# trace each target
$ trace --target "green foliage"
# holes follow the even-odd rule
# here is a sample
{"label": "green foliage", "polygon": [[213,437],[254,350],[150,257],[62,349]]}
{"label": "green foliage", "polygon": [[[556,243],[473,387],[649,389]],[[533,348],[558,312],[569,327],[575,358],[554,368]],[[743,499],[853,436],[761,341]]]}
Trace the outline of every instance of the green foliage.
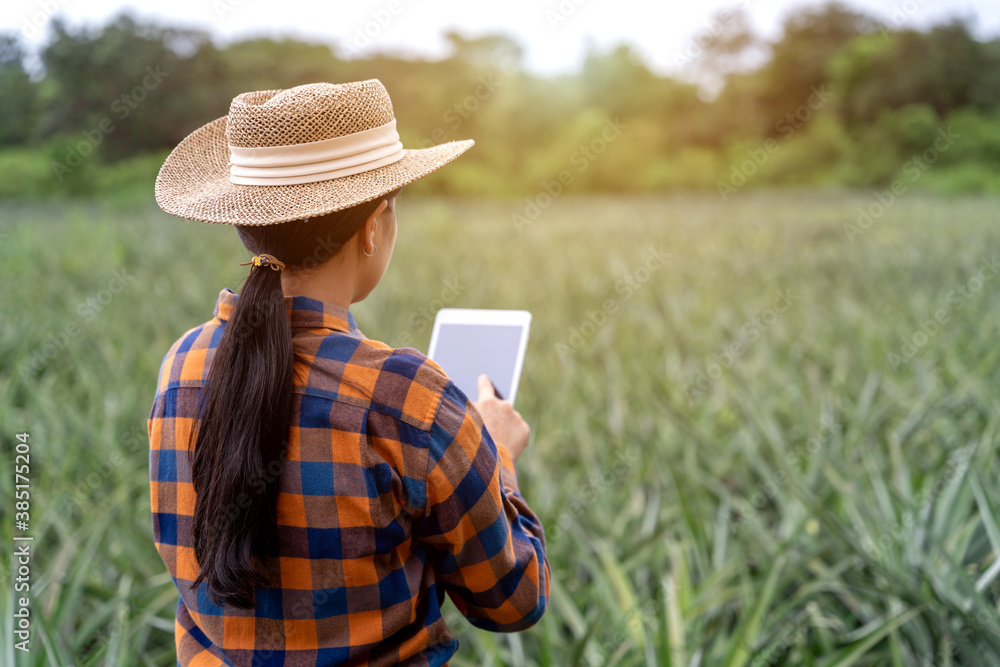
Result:
{"label": "green foliage", "polygon": [[834,185],[843,184],[845,176],[837,172],[836,166],[843,164],[852,147],[850,139],[834,114],[828,112],[821,114],[801,131],[782,141],[780,147],[760,170],[761,182],[765,184],[818,185]]}
{"label": "green foliage", "polygon": [[19,148],[0,151],[0,199],[42,199],[97,196],[107,202],[151,201],[153,183],[167,153],[161,152],[136,156],[102,165],[99,150],[84,156],[77,149],[90,145],[78,137],[54,137],[37,149]]}
{"label": "green foliage", "polygon": [[[856,12],[837,1],[817,7],[808,7],[790,15],[785,22],[782,38],[771,45],[771,59],[755,74],[756,84],[751,90],[754,102],[760,105],[763,116],[769,119],[777,119],[794,110],[804,103],[814,90],[823,86],[828,80],[827,70],[829,61],[855,37],[874,31],[876,25],[870,18]],[[766,136],[776,136],[777,131],[769,124],[758,129]]]}
{"label": "green foliage", "polygon": [[970,106],[985,109],[995,108],[1000,101],[996,88],[997,78],[996,70],[1000,63],[1000,42],[980,43],[971,36],[969,27],[960,22],[952,22],[924,32],[912,30],[861,35],[835,54],[829,65],[830,78],[839,100],[842,113],[847,124],[869,123],[886,111],[912,105],[923,105],[931,108],[940,116]]}
{"label": "green foliage", "polygon": [[[95,144],[102,144],[104,155],[109,158],[118,158],[164,147],[176,137],[172,116],[187,104],[185,94],[192,82],[185,86],[180,76],[187,62],[172,46],[180,40],[197,43],[206,41],[208,36],[138,23],[126,13],[95,33],[83,28],[74,31],[57,20],[53,21],[53,36],[42,52],[46,76],[40,89],[42,113],[37,129],[39,135],[91,133]],[[199,85],[215,86],[216,81],[206,80]]]}
{"label": "green foliage", "polygon": [[50,196],[56,191],[55,180],[45,155],[32,148],[14,148],[0,152],[0,198],[42,198]]}
{"label": "green foliage", "polygon": [[[658,75],[629,44],[589,49],[578,72],[547,78],[525,71],[522,45],[505,35],[464,36],[454,32],[445,35],[452,52],[440,61],[381,54],[359,57],[351,44],[320,44],[291,39],[255,38],[217,46],[205,32],[141,22],[126,12],[101,28],[71,27],[57,21],[40,54],[44,70],[35,82],[24,72],[25,47],[13,32],[0,37],[0,151],[31,146],[51,164],[55,182],[35,165],[13,178],[19,185],[0,185],[2,196],[102,195],[109,188],[120,191],[116,178],[98,173],[128,158],[163,154],[202,124],[226,114],[233,96],[248,90],[285,88],[309,82],[381,79],[391,93],[405,146],[419,148],[467,137],[478,141],[460,164],[412,187],[416,193],[530,197],[568,168],[573,175],[568,191],[625,192],[712,188],[735,175],[747,153],[774,139],[782,148],[756,169],[745,185],[888,186],[908,160],[929,148],[941,128],[956,123],[978,139],[960,142],[933,167],[950,173],[925,180],[949,191],[962,187],[985,192],[1000,164],[994,119],[1000,108],[1000,40],[978,41],[967,24],[955,20],[923,30],[893,30],[840,3],[803,7],[786,18],[781,36],[768,43],[753,32],[744,9],[722,10],[690,50],[678,55],[685,77],[719,85],[714,99],[686,80]],[[603,135],[609,122],[628,128],[609,142]],[[20,150],[0,159],[5,166],[26,159]],[[739,67],[759,54],[767,56],[755,70]],[[67,172],[57,166],[79,161],[84,164]],[[603,150],[577,159],[591,144]]]}
{"label": "green foliage", "polygon": [[981,112],[974,109],[963,109],[950,114],[944,124],[961,136],[952,149],[945,158],[948,164],[978,164],[997,172],[1000,165],[1000,107],[988,112]]}
{"label": "green foliage", "polygon": [[[413,198],[406,190],[398,205],[400,225],[392,263],[378,289],[351,309],[368,337],[426,349],[431,330],[420,313],[439,298],[446,280],[467,285],[451,306],[528,309],[535,313],[517,407],[533,428],[533,442],[519,462],[522,491],[545,525],[553,588],[547,613],[533,630],[505,637],[476,631],[448,604],[444,616],[462,643],[455,666],[687,665],[1000,665],[1000,524],[1000,472],[999,275],[984,264],[1000,245],[997,199],[906,194],[859,232],[846,227],[877,200],[871,195],[749,193],[735,205],[711,196],[559,198],[520,233],[509,218],[520,202]],[[1,282],[21,287],[0,292],[0,333],[0,449],[12,451],[15,432],[31,433],[33,646],[30,655],[13,650],[10,631],[0,635],[3,665],[174,665],[173,616],[178,595],[152,542],[146,423],[161,355],[181,333],[209,317],[220,288],[240,289],[244,251],[231,227],[177,221],[150,205],[120,209],[73,200],[59,203],[0,204]],[[9,581],[12,521],[0,523],[0,580]],[[0,495],[13,497],[13,456],[0,457]],[[788,289],[791,299],[782,313],[768,311]],[[797,141],[820,141],[802,133],[774,154],[775,161]],[[670,254],[664,264],[649,264],[651,248]],[[0,614],[9,619],[8,594],[0,597]]]}
{"label": "green foliage", "polygon": [[977,193],[995,195],[1000,195],[1000,176],[995,169],[974,163],[966,163],[953,166],[944,166],[928,173],[918,185],[919,188],[934,192],[955,195],[966,193]]}
{"label": "green foliage", "polygon": [[0,146],[22,144],[28,136],[32,128],[36,102],[36,88],[31,82],[24,68],[23,61],[25,55],[19,41],[12,36],[0,33],[0,109]]}

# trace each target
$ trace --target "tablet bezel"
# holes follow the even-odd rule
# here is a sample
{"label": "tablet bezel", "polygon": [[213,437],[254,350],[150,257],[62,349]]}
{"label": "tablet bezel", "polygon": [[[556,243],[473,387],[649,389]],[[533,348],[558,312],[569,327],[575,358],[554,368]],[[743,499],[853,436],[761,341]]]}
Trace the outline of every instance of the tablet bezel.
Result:
{"label": "tablet bezel", "polygon": [[[521,333],[513,375],[511,395],[505,398],[513,405],[516,399],[530,329],[531,312],[522,310],[474,309],[454,308],[443,308],[437,312],[433,327],[427,357],[434,360],[441,325],[484,325],[521,326]],[[476,400],[478,396],[469,396],[472,401]]]}

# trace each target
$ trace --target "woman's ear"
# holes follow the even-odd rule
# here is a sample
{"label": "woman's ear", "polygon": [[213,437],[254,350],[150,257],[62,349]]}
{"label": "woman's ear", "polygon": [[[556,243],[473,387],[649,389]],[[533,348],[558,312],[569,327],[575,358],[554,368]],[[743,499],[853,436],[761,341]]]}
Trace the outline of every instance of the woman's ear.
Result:
{"label": "woman's ear", "polygon": [[373,212],[368,217],[361,229],[361,237],[359,240],[360,251],[363,252],[378,244],[373,240],[376,238],[376,231],[378,226],[377,219],[388,207],[388,202],[384,199]]}
{"label": "woman's ear", "polygon": [[372,230],[377,224],[377,218],[390,206],[386,200],[382,200],[378,206],[370,215],[365,223],[366,231],[370,231],[367,226],[372,225]]}

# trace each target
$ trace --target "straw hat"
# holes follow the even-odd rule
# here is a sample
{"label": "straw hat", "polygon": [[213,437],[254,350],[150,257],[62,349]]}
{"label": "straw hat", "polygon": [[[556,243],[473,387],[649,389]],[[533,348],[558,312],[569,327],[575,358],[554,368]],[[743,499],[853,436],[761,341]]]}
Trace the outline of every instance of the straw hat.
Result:
{"label": "straw hat", "polygon": [[207,222],[240,225],[267,225],[318,216],[372,200],[437,170],[473,146],[473,140],[454,141],[423,149],[404,149],[397,133],[391,100],[383,84],[377,79],[339,84],[314,83],[283,90],[246,92],[233,99],[228,116],[217,119],[192,132],[170,153],[160,170],[154,187],[158,206],[174,216]]}

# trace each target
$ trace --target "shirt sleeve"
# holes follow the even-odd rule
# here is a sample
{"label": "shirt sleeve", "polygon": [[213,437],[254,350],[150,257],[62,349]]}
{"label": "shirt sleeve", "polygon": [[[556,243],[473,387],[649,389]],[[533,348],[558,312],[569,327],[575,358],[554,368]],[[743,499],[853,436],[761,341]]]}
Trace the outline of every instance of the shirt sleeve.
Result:
{"label": "shirt sleeve", "polygon": [[535,624],[544,613],[550,592],[550,579],[542,525],[520,494],[512,456],[503,444],[494,442],[484,425],[476,407],[458,387],[449,381],[441,397],[429,435],[426,509],[419,525],[419,539],[430,547],[431,560],[440,584],[461,612],[475,627],[494,632],[511,632],[523,630]]}

